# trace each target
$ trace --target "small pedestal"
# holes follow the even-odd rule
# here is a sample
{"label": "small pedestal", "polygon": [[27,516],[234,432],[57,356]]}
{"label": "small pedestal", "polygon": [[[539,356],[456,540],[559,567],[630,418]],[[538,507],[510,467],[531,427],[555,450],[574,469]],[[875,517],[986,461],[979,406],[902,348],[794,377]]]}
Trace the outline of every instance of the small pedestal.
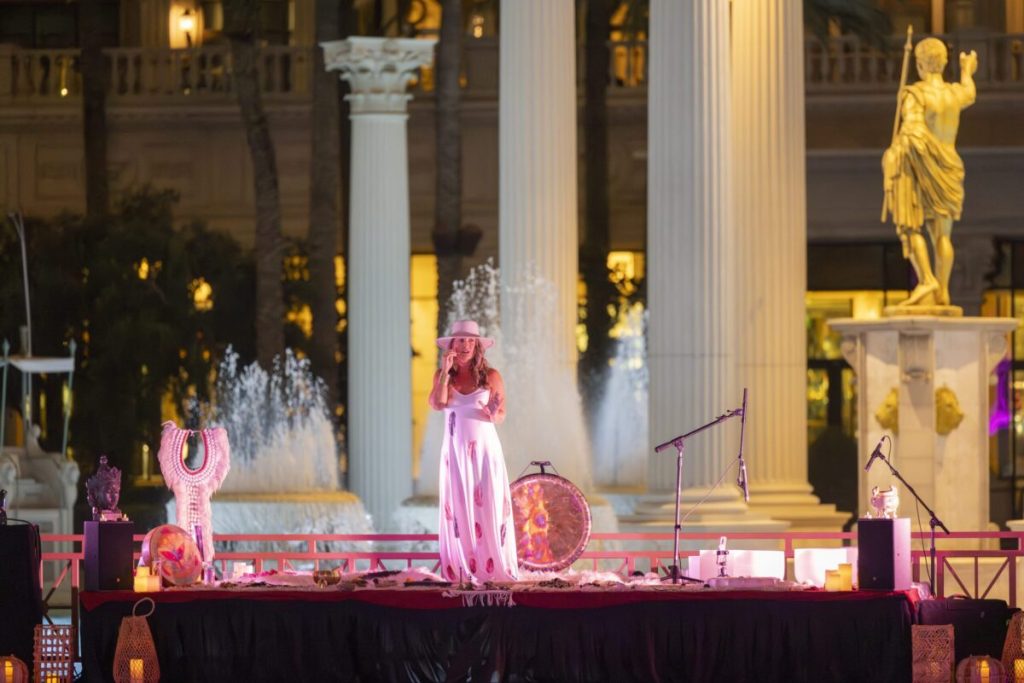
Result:
{"label": "small pedestal", "polygon": [[84,549],[85,591],[105,590],[133,590],[133,545],[134,523],[130,521],[85,521],[84,526]]}
{"label": "small pedestal", "polygon": [[[929,503],[951,531],[981,531],[989,529],[989,438],[988,431],[990,374],[1007,349],[1007,333],[1017,328],[1017,320],[1009,318],[915,316],[866,320],[844,319],[830,321],[831,327],[843,335],[842,352],[858,376],[858,442],[863,464],[883,435],[892,437],[892,462],[923,499]],[[858,513],[868,510],[871,487],[885,488],[895,483],[887,467],[877,462],[868,473],[859,468]],[[908,492],[900,490],[902,514],[914,517],[914,500]],[[923,531],[927,531],[927,517],[922,517]]]}

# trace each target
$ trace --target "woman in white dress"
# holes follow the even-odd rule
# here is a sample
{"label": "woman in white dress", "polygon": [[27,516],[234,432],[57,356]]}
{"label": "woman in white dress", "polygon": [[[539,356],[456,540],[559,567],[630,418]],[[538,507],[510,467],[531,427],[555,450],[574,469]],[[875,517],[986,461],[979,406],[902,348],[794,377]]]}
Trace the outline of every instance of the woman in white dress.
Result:
{"label": "woman in white dress", "polygon": [[439,549],[442,574],[450,581],[515,581],[519,574],[507,471],[495,425],[501,423],[505,416],[504,385],[500,373],[487,364],[484,353],[494,343],[493,339],[480,336],[478,325],[473,321],[458,321],[452,327],[450,335],[436,340],[443,352],[440,368],[435,374],[428,404],[434,409],[445,411],[444,438],[440,460],[439,493]]}

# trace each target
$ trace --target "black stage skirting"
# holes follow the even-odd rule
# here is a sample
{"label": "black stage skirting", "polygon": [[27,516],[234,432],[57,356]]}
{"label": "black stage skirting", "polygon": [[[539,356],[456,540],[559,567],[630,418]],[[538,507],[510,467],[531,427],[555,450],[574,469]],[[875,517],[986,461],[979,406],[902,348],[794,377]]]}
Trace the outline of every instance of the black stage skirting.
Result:
{"label": "black stage skirting", "polygon": [[[157,610],[148,619],[158,652],[163,681],[458,681],[489,682],[494,671],[506,681],[802,681],[899,682],[911,680],[911,628],[915,605],[904,593],[591,591],[515,592],[515,606],[465,607],[459,597],[445,597],[440,589],[296,590],[266,589],[165,591],[154,595]],[[110,681],[119,623],[141,595],[120,591],[82,594],[82,644],[86,681]]]}

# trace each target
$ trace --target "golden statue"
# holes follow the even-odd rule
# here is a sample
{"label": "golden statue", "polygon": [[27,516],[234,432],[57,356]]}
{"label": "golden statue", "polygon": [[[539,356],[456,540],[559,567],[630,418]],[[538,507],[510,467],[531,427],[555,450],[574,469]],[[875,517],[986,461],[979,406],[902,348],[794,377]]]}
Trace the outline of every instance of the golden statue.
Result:
{"label": "golden statue", "polygon": [[[912,264],[918,283],[909,297],[898,306],[899,312],[923,312],[921,307],[934,307],[930,312],[956,315],[959,311],[950,306],[949,283],[954,257],[951,235],[953,222],[960,218],[964,195],[964,165],[954,146],[960,118],[960,111],[974,103],[976,92],[973,75],[977,69],[977,56],[974,51],[960,54],[961,79],[959,83],[947,83],[941,78],[949,55],[943,42],[935,38],[924,38],[913,49],[920,80],[912,85],[905,86],[912,31],[908,29],[892,142],[882,158],[885,197],[882,212],[883,222],[891,215],[902,244],[903,254]],[[925,230],[935,253],[935,269],[931,264]],[[917,307],[918,311],[906,311],[911,307]]]}

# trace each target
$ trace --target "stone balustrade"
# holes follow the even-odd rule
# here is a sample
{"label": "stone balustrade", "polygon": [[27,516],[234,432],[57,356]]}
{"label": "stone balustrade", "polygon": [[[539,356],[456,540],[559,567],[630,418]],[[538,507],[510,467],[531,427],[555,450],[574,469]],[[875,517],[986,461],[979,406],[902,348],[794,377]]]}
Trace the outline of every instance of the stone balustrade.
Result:
{"label": "stone balustrade", "polygon": [[[808,94],[842,94],[864,92],[894,92],[899,82],[904,40],[895,36],[884,51],[867,44],[855,36],[842,36],[823,43],[815,38],[807,40],[805,46],[805,81]],[[965,33],[936,36],[948,46],[950,55],[947,78],[959,79],[959,52],[977,51],[979,66],[975,79],[980,89],[988,90],[1024,90],[1024,34],[979,34]],[[918,80],[912,59],[910,66],[909,83]]]}
{"label": "stone balustrade", "polygon": [[[155,101],[192,101],[198,99],[233,100],[230,47],[225,44],[188,49],[112,48],[105,50],[110,98],[121,103]],[[0,47],[0,102],[41,104],[77,100],[81,93],[81,79],[78,49],[19,49],[4,45]],[[304,100],[309,98],[313,47],[270,46],[262,48],[259,67],[264,97],[277,100]]]}
{"label": "stone balustrade", "polygon": [[[231,57],[227,45],[208,45],[190,49],[116,48],[107,49],[111,97],[125,103],[147,99],[182,101],[231,98]],[[893,92],[899,79],[904,39],[894,36],[885,50],[867,44],[855,36],[841,36],[824,43],[815,38],[806,39],[804,70],[807,95],[844,95]],[[50,103],[79,98],[81,88],[78,49],[25,50],[0,44],[0,102]],[[1024,91],[1024,34],[985,34],[964,33],[939,36],[949,46],[951,55],[974,49],[979,54],[978,86],[984,90]],[[275,100],[302,101],[309,98],[313,47],[270,46],[262,48],[261,73],[265,96]],[[610,56],[608,81],[609,95],[626,94],[647,86],[648,74],[646,40],[609,41]],[[497,97],[499,40],[495,38],[467,39],[465,44],[464,82],[467,95],[482,98]],[[948,77],[959,77],[959,61],[951,56]],[[585,54],[581,45],[577,58],[578,75],[581,80]],[[425,78],[414,91],[419,98],[430,93],[422,87],[433,80]]]}

